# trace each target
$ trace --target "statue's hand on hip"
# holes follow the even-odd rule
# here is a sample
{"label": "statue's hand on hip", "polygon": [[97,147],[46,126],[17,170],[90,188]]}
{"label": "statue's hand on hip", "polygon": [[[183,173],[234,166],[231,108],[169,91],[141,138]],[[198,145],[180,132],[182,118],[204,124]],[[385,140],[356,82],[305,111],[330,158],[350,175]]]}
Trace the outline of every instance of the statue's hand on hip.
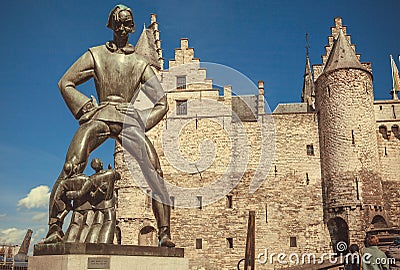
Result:
{"label": "statue's hand on hip", "polygon": [[82,111],[82,115],[79,119],[79,124],[81,125],[86,122],[90,120],[94,115],[97,111],[98,107],[97,102],[93,101],[93,99],[92,99],[83,106]]}

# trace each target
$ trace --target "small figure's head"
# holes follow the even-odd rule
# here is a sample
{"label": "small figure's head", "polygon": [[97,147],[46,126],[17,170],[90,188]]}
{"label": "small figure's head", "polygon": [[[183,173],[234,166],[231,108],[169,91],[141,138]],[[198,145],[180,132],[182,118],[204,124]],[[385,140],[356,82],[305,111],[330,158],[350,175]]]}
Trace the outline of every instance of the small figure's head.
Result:
{"label": "small figure's head", "polygon": [[353,244],[351,245],[350,245],[349,249],[350,253],[355,254],[353,253],[357,253],[355,252],[359,253],[359,246],[357,244]]}
{"label": "small figure's head", "polygon": [[97,158],[93,158],[95,159],[92,159],[91,163],[91,167],[96,171],[94,172],[98,172],[103,169],[103,164],[101,160]]}
{"label": "small figure's head", "polygon": [[377,246],[379,242],[379,238],[375,235],[368,235],[366,238],[365,242],[365,246],[369,247],[370,246]]}
{"label": "small figure's head", "polygon": [[107,27],[113,30],[115,34],[122,37],[134,32],[135,30],[135,26],[133,20],[133,14],[130,8],[120,4],[116,6],[111,10],[111,11],[108,18]]}

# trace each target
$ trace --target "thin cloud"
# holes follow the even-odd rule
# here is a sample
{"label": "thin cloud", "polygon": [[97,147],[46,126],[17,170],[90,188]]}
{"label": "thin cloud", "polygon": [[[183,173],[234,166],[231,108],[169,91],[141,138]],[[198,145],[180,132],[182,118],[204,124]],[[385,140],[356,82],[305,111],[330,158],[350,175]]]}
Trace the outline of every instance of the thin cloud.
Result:
{"label": "thin cloud", "polygon": [[47,222],[47,214],[49,213],[45,212],[41,212],[43,213],[38,213],[33,216],[32,219],[34,221],[39,221],[46,220]]}
{"label": "thin cloud", "polygon": [[20,229],[14,228],[8,228],[6,229],[0,229],[0,243],[12,244],[16,244],[20,245],[22,242],[27,231],[27,230]]}
{"label": "thin cloud", "polygon": [[50,193],[49,191],[49,187],[44,185],[42,185],[31,189],[31,190],[27,195],[26,197],[18,201],[18,207],[24,207],[28,209],[37,208],[47,207],[49,200]]}

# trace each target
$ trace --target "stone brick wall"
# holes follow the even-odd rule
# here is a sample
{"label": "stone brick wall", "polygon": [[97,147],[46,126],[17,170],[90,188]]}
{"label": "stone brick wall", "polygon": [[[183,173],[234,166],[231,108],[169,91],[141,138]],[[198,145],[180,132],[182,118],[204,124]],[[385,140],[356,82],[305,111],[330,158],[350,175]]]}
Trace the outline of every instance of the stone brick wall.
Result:
{"label": "stone brick wall", "polygon": [[[323,221],[323,209],[321,185],[317,118],[315,114],[309,113],[279,114],[273,116],[274,126],[270,115],[265,115],[256,122],[243,123],[245,130],[239,130],[236,134],[246,131],[250,157],[247,161],[246,171],[237,186],[228,193],[232,198],[232,208],[227,208],[227,196],[223,193],[218,200],[210,204],[205,201],[202,209],[191,209],[179,208],[181,201],[191,199],[186,197],[180,199],[179,194],[170,193],[175,197],[175,208],[172,212],[171,222],[173,238],[177,245],[185,248],[185,254],[190,260],[190,269],[232,269],[244,255],[247,226],[248,211],[252,210],[256,211],[256,244],[257,254],[263,252],[266,247],[270,253],[314,252],[319,253],[328,251],[330,242],[327,228]],[[213,143],[215,155],[210,166],[200,173],[181,171],[174,158],[178,159],[177,155],[165,153],[160,140],[165,132],[183,125],[182,119],[172,118],[159,125],[149,135],[159,153],[165,180],[182,187],[197,187],[206,186],[220,178],[226,171],[230,160],[236,151],[229,135],[230,128],[238,130],[228,117],[217,117],[211,118],[201,118],[197,120],[192,117],[181,127],[177,143],[180,153],[189,163],[197,160],[207,152],[200,153],[198,145],[207,138]],[[254,180],[254,175],[260,163],[261,147],[265,143],[270,148],[275,146],[272,140],[276,131],[276,146],[274,158],[270,171],[265,175],[265,181],[255,193],[249,193],[249,186]],[[146,215],[145,199],[143,193],[137,203],[132,202],[135,190],[131,187],[125,191],[119,191],[119,201],[121,219],[123,214],[134,216]],[[133,235],[133,237],[121,237],[127,242],[135,243],[142,220],[139,218],[118,223],[123,233]],[[296,237],[298,247],[289,247],[289,237]],[[261,139],[260,132],[263,128],[269,130],[265,139]],[[196,249],[196,239],[202,239],[202,249]],[[307,156],[307,145],[312,145],[314,153]],[[233,248],[228,247],[228,238],[233,238]],[[236,157],[236,162],[244,162],[240,157]],[[265,265],[265,269],[273,269],[273,266]],[[236,172],[231,172],[231,177],[235,178]],[[207,112],[209,107],[202,109]],[[142,214],[132,214],[137,211]],[[146,221],[151,221],[151,215]],[[207,260],[203,259],[207,254]]]}
{"label": "stone brick wall", "polygon": [[396,129],[400,126],[400,101],[396,100],[384,100],[382,101],[375,101],[374,105],[375,111],[377,135],[379,158],[380,159],[383,182],[384,206],[387,211],[389,225],[396,227],[400,227],[400,181],[398,175],[398,165],[400,162],[400,137]]}

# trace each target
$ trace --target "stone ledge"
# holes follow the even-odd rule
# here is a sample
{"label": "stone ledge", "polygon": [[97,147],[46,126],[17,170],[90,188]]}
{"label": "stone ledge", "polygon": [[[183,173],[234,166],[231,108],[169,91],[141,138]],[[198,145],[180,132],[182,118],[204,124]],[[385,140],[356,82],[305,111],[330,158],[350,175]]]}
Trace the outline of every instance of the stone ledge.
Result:
{"label": "stone ledge", "polygon": [[56,244],[35,244],[34,249],[33,256],[56,255],[82,254],[89,255],[112,255],[135,256],[144,256],[167,257],[184,257],[184,248],[173,248],[161,247],[147,246],[125,245],[102,244],[90,243],[58,243]]}

